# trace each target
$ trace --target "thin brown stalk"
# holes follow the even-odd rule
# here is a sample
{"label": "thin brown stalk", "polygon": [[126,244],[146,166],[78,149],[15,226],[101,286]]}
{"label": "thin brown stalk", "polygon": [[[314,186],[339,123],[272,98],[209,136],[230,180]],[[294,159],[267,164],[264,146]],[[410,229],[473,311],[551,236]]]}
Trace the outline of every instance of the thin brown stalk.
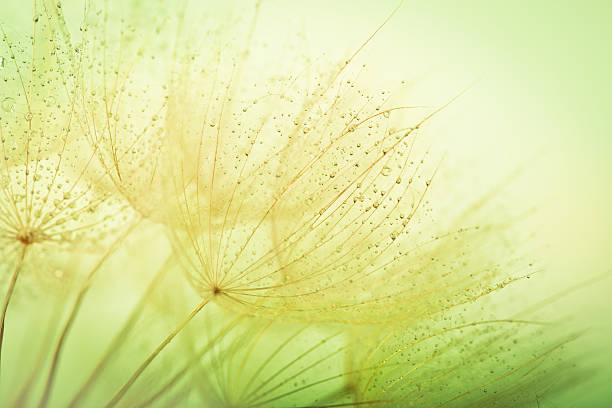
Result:
{"label": "thin brown stalk", "polygon": [[109,408],[113,407],[118,403],[133,384],[150,364],[159,354],[182,330],[210,301],[210,298],[206,298],[200,302],[178,326],[168,335],[136,370],[113,397],[105,406],[105,408]]}
{"label": "thin brown stalk", "polygon": [[15,269],[10,279],[2,309],[0,317],[0,368],[1,366],[1,358],[3,339],[5,324],[5,319],[7,310],[19,275],[22,267],[24,258],[26,253],[27,245],[23,245],[15,267]]}
{"label": "thin brown stalk", "polygon": [[145,408],[150,406],[165,393],[166,393],[179,382],[181,378],[201,360],[203,356],[229,332],[235,327],[239,321],[243,319],[246,315],[240,315],[224,327],[214,338],[209,341],[186,363],[184,367],[180,370],[171,378],[157,391],[138,405],[137,408]]}

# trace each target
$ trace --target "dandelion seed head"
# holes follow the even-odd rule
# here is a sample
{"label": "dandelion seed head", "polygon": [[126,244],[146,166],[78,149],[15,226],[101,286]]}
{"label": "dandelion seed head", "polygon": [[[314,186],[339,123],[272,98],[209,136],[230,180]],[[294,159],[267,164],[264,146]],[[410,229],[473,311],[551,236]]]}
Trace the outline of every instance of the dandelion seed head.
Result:
{"label": "dandelion seed head", "polygon": [[[249,71],[249,58],[236,65],[232,48],[225,48],[205,58],[190,61],[169,88],[168,111],[172,118],[165,128],[175,152],[167,166],[175,190],[172,214],[173,243],[183,258],[189,278],[198,292],[206,295],[221,287],[224,293],[215,300],[230,306],[265,314],[293,310],[296,316],[357,322],[391,322],[400,315],[409,320],[436,313],[493,292],[499,280],[520,276],[512,265],[512,248],[496,257],[484,248],[492,246],[499,229],[452,226],[443,231],[432,216],[434,209],[427,197],[436,181],[439,159],[431,156],[424,131],[431,112],[416,105],[390,106],[388,92],[374,93],[357,79],[362,67],[343,64],[336,69],[305,62],[297,75],[262,72],[264,86],[252,86],[235,72]],[[198,68],[206,60],[206,71]]]}
{"label": "dandelion seed head", "polygon": [[[54,266],[60,258],[59,251],[94,251],[100,248],[106,237],[118,227],[117,220],[131,217],[119,200],[102,190],[95,182],[104,175],[95,161],[95,149],[86,137],[78,117],[79,105],[77,93],[83,76],[78,52],[68,44],[54,16],[45,14],[48,3],[37,6],[31,34],[26,37],[3,26],[0,46],[2,55],[6,55],[0,71],[3,82],[0,98],[0,204],[0,244],[7,269],[11,268],[12,260],[32,266],[44,264],[41,258],[51,257],[45,261]],[[51,267],[36,267],[40,270],[51,271]],[[58,256],[49,254],[58,250]]]}
{"label": "dandelion seed head", "polygon": [[26,228],[23,229],[19,231],[18,231],[16,235],[16,239],[22,243],[24,245],[30,245],[37,241],[42,240],[42,237],[39,237],[37,231]]}

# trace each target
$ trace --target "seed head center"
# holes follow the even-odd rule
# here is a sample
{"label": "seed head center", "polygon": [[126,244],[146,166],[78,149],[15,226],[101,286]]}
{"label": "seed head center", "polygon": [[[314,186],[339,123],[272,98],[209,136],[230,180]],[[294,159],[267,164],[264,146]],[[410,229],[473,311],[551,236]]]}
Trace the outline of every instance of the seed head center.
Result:
{"label": "seed head center", "polygon": [[16,239],[24,245],[30,245],[36,242],[38,238],[37,235],[38,235],[35,230],[26,227],[19,230],[16,235]]}

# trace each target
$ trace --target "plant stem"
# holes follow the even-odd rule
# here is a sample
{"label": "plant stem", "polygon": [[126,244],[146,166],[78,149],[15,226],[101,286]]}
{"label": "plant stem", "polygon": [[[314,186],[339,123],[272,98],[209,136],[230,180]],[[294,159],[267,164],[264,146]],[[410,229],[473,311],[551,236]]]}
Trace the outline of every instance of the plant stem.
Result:
{"label": "plant stem", "polygon": [[206,298],[192,310],[188,316],[165,338],[149,356],[137,369],[116,394],[105,406],[105,408],[110,408],[115,406],[121,399],[142,373],[157,356],[174,338],[206,305],[210,300],[210,298]]}
{"label": "plant stem", "polygon": [[157,391],[148,398],[139,404],[136,408],[146,408],[153,405],[156,400],[165,393],[169,391],[190,369],[194,367],[213,346],[237,325],[237,323],[245,317],[245,315],[240,315],[228,324],[212,339],[197,352],[184,366],[181,370],[180,370]]}
{"label": "plant stem", "polygon": [[1,363],[2,347],[4,335],[5,321],[6,314],[18,277],[20,273],[24,258],[26,253],[27,245],[23,245],[19,256],[17,260],[17,264],[9,282],[9,285],[5,297],[0,317],[0,366],[1,368]]}

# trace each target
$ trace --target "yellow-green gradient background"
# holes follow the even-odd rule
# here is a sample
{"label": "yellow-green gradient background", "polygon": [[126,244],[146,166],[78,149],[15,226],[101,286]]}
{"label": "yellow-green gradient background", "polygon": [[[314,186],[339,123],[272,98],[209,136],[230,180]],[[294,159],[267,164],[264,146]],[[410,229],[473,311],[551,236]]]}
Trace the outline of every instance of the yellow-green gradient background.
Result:
{"label": "yellow-green gradient background", "polygon": [[[562,1],[414,1],[408,0],[364,50],[369,67],[381,83],[397,78],[416,82],[408,104],[441,104],[472,83],[474,87],[438,117],[426,133],[447,151],[447,167],[461,168],[461,187],[468,196],[484,185],[492,185],[517,168],[524,169],[505,192],[506,207],[538,208],[527,223],[536,235],[536,252],[545,264],[545,271],[518,294],[526,298],[546,297],[570,287],[577,289],[551,306],[560,319],[572,313],[577,324],[591,327],[580,343],[590,363],[599,370],[592,380],[561,397],[551,406],[608,407],[612,396],[612,353],[609,346],[612,335],[612,279],[608,278],[578,289],[579,283],[612,270],[609,260],[612,252],[612,133],[610,123],[612,112],[612,46],[612,5],[605,1],[566,2]],[[385,19],[399,2],[358,0],[354,1],[263,2],[264,29],[272,38],[279,29],[305,32],[313,53],[323,50],[339,53],[355,48]]]}
{"label": "yellow-green gradient background", "polygon": [[[390,88],[399,78],[415,83],[406,103],[422,105],[440,105],[470,85],[469,91],[437,117],[426,133],[438,150],[447,152],[445,163],[447,175],[456,170],[460,189],[467,195],[477,195],[518,168],[523,170],[503,193],[505,205],[518,211],[536,209],[525,224],[535,233],[534,250],[545,266],[543,274],[521,287],[520,296],[531,298],[547,297],[612,270],[609,260],[612,252],[612,203],[611,180],[612,134],[609,123],[612,112],[612,45],[612,6],[609,1],[438,1],[417,1],[407,0],[388,23],[365,48],[360,58],[367,61],[372,85]],[[348,56],[378,27],[398,4],[396,0],[311,0],[307,1],[263,0],[256,37],[270,41],[270,52],[293,35],[304,35],[305,53],[315,56],[325,52],[331,60]],[[612,279],[608,278],[569,293],[553,305],[560,318],[572,315],[580,327],[589,326],[591,330],[579,341],[592,365],[599,369],[594,378],[563,396],[552,407],[607,407],[611,398],[612,359],[610,351],[612,304],[610,297]],[[19,22],[7,29],[27,33],[31,27],[21,24],[31,20],[30,1],[3,0],[0,5],[1,20]],[[247,5],[244,1],[191,1],[202,8],[239,10]],[[63,11],[74,21],[83,13],[78,1],[69,1]]]}
{"label": "yellow-green gradient background", "polygon": [[[552,1],[468,1],[405,1],[396,15],[365,50],[378,75],[418,81],[412,103],[440,103],[474,81],[475,85],[463,98],[441,115],[427,134],[443,139],[450,161],[468,168],[461,168],[465,194],[471,194],[470,183],[492,183],[518,166],[525,169],[510,187],[506,202],[508,207],[538,207],[529,222],[540,244],[538,255],[544,258],[545,272],[520,293],[525,297],[544,297],[597,275],[611,271],[610,258],[612,251],[612,133],[610,123],[612,112],[612,46],[612,5],[605,1],[566,2]],[[611,399],[612,359],[610,349],[612,305],[610,298],[612,283],[609,278],[570,293],[552,306],[561,318],[569,312],[577,314],[576,321],[591,328],[580,344],[599,371],[592,380],[558,399],[553,406],[608,407]],[[337,1],[330,5],[323,1],[289,3],[277,1],[263,6],[274,10],[279,19],[301,21],[313,44],[330,47],[343,43],[357,45],[397,5],[396,1]]]}

